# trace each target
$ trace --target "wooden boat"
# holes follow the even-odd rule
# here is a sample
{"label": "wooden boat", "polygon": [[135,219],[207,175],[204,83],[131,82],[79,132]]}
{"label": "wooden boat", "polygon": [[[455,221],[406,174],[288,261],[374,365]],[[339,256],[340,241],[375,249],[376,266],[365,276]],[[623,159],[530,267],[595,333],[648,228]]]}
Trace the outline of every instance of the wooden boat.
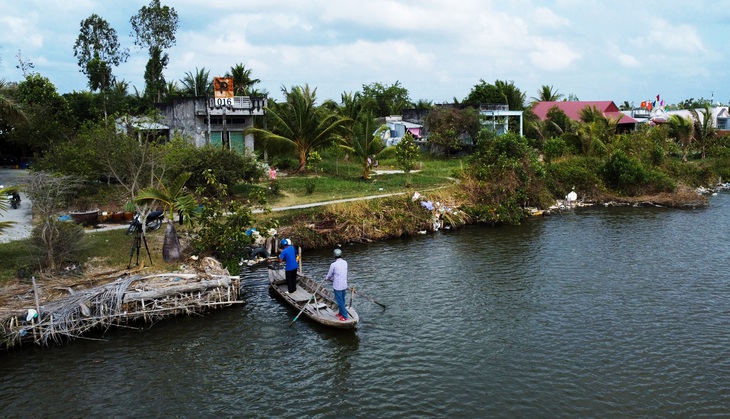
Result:
{"label": "wooden boat", "polygon": [[284,264],[274,263],[268,267],[269,284],[272,289],[278,296],[307,318],[326,326],[343,329],[354,329],[360,319],[353,306],[347,308],[349,315],[347,321],[342,321],[337,318],[338,308],[331,289],[327,287],[330,282],[317,281],[304,275],[298,274],[297,290],[289,295],[285,277]]}

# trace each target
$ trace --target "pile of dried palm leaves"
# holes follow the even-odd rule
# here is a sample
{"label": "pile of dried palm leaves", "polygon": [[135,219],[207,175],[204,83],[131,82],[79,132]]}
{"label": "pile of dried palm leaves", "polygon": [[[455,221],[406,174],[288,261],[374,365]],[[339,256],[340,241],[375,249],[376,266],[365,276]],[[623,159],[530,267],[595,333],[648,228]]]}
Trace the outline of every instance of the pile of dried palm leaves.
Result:
{"label": "pile of dried palm leaves", "polygon": [[[4,312],[0,320],[0,344],[8,348],[28,343],[47,345],[83,337],[88,332],[138,322],[153,322],[167,317],[194,314],[239,303],[240,278],[232,276],[214,258],[204,258],[194,266],[190,266],[183,272],[148,275],[125,273],[110,282],[91,288],[79,290],[64,287],[70,295],[40,303],[39,299],[27,299],[24,308]],[[40,294],[34,283],[34,295]]]}

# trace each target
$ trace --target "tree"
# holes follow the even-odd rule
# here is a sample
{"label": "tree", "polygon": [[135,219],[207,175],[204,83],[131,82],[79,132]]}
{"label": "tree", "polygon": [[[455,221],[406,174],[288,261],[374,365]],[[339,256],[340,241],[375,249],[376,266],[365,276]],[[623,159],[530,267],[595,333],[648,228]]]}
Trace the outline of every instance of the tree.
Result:
{"label": "tree", "polygon": [[[15,187],[5,187],[0,189],[0,212],[4,212],[8,211],[8,207],[9,203],[7,196]],[[12,221],[0,221],[0,235],[2,235],[4,231],[16,223]]]}
{"label": "tree", "polygon": [[354,122],[347,131],[347,135],[340,137],[340,147],[353,154],[353,159],[361,164],[362,168],[362,178],[366,180],[370,179],[370,173],[372,166],[372,160],[377,158],[385,149],[383,137],[383,132],[389,128],[385,125],[381,126],[376,130],[377,123],[371,111],[367,111],[357,115],[355,120],[349,120]]}
{"label": "tree", "polygon": [[[80,33],[74,45],[74,55],[78,60],[80,71],[88,76],[88,85],[92,91],[99,90],[104,94],[114,81],[111,66],[117,66],[126,61],[129,55],[128,50],[122,49],[118,40],[116,31],[103,19],[95,13],[81,22]],[[106,103],[104,99],[104,114],[106,118]]]}
{"label": "tree", "polygon": [[464,109],[439,107],[431,110],[426,117],[425,122],[429,130],[428,141],[430,144],[439,148],[446,154],[451,154],[451,152],[460,150],[463,147],[462,136],[467,135],[474,139],[481,128],[478,111],[471,107]]}
{"label": "tree", "polygon": [[197,67],[195,73],[190,72],[186,72],[184,78],[180,80],[183,87],[181,90],[182,95],[197,97],[213,93],[213,83],[209,76],[209,71],[204,68],[200,69],[199,71]]}
{"label": "tree", "polygon": [[682,152],[682,162],[686,163],[690,148],[694,138],[694,125],[692,119],[673,114],[669,118],[667,121],[667,125],[669,128],[670,135],[672,135],[680,145]]}
{"label": "tree", "polygon": [[294,148],[299,161],[298,173],[302,173],[306,171],[307,158],[311,152],[326,147],[332,143],[336,135],[340,134],[347,119],[338,116],[325,106],[320,107],[316,106],[316,88],[312,91],[307,85],[294,87],[290,91],[282,86],[282,91],[286,99],[284,103],[267,108],[267,112],[270,129],[256,128],[250,128],[248,132],[261,135],[265,142],[283,143]]}
{"label": "tree", "polygon": [[13,97],[14,91],[17,86],[8,84],[4,79],[0,79],[0,122],[5,123],[10,123],[27,122],[28,119],[20,106]]}
{"label": "tree", "polygon": [[411,104],[410,101],[408,90],[401,86],[400,82],[396,81],[392,86],[386,86],[380,83],[373,83],[369,85],[363,85],[362,95],[368,103],[369,106],[373,106],[373,111],[376,117],[382,117],[400,114],[402,110]]}
{"label": "tree", "polygon": [[561,99],[565,95],[558,93],[558,91],[551,86],[543,85],[538,92],[538,96],[531,98],[533,102],[555,102]]}
{"label": "tree", "polygon": [[168,223],[165,234],[162,251],[164,261],[168,262],[180,259],[182,256],[182,247],[176,230],[173,221],[173,216],[175,212],[179,212],[183,219],[190,222],[192,216],[197,208],[197,203],[192,195],[184,191],[184,186],[191,174],[189,172],[178,175],[170,184],[166,186],[161,183],[159,188],[148,188],[143,190],[137,195],[136,202],[142,205],[149,206],[155,203],[159,203],[163,205],[163,210],[168,213],[167,219]]}
{"label": "tree", "polygon": [[414,105],[415,109],[420,110],[428,110],[433,108],[433,102],[425,99],[419,99]]}
{"label": "tree", "polygon": [[23,82],[19,83],[15,92],[15,99],[28,118],[29,122],[17,124],[8,134],[8,139],[16,144],[28,155],[41,154],[51,148],[54,144],[65,141],[72,136],[75,121],[65,98],[59,95],[55,86],[46,78],[35,73],[28,76]]}
{"label": "tree", "polygon": [[470,105],[478,108],[480,104],[486,103],[493,104],[506,104],[510,110],[520,110],[524,109],[524,103],[525,95],[511,82],[496,80],[493,85],[487,83],[481,78],[480,83],[474,86],[463,102]]}
{"label": "tree", "polygon": [[398,163],[398,167],[406,173],[407,177],[406,182],[406,186],[410,186],[411,175],[410,174],[411,170],[415,167],[416,160],[420,155],[420,149],[415,142],[415,140],[409,131],[395,146],[396,159]]}
{"label": "tree", "polygon": [[611,118],[604,116],[602,112],[595,107],[587,106],[579,111],[581,122],[575,131],[565,133],[563,136],[566,140],[571,141],[581,150],[584,155],[597,155],[606,154],[607,146],[616,132],[620,118]]}
{"label": "tree", "polygon": [[226,77],[230,77],[233,78],[235,95],[246,96],[256,96],[251,94],[254,90],[251,88],[256,84],[260,83],[260,79],[255,79],[251,77],[251,69],[246,69],[244,65],[239,63],[232,67],[231,68],[229,73],[226,73]]}
{"label": "tree", "polygon": [[[81,180],[73,176],[61,176],[41,171],[30,173],[25,190],[33,204],[33,209],[37,216],[37,224],[34,228],[33,235],[33,242],[43,253],[44,264],[54,271],[62,256],[70,251],[72,246],[78,246],[78,242],[86,235],[81,231],[80,236],[77,231],[71,238],[63,232],[69,233],[64,227],[65,223],[58,220],[57,213],[67,207],[69,200],[73,193],[82,186]],[[65,245],[59,246],[59,242]]]}
{"label": "tree", "polygon": [[159,102],[165,93],[166,83],[163,72],[169,61],[168,55],[163,53],[161,49],[155,47],[150,50],[150,58],[146,64],[144,76],[145,82],[145,91],[144,96],[148,102]]}
{"label": "tree", "polygon": [[709,103],[705,103],[700,109],[691,109],[692,117],[693,115],[694,125],[695,139],[699,144],[701,151],[701,157],[703,160],[706,156],[706,145],[717,136],[717,131],[714,126],[713,123],[712,109]]}
{"label": "tree", "polygon": [[178,15],[175,9],[167,6],[161,6],[160,0],[152,0],[148,6],[143,6],[136,15],[130,19],[135,39],[134,44],[143,48],[148,48],[150,56],[145,72],[145,96],[149,99],[155,99],[160,100],[165,87],[164,79],[162,72],[168,64],[169,58],[164,49],[174,46],[176,42],[175,34],[178,28]]}

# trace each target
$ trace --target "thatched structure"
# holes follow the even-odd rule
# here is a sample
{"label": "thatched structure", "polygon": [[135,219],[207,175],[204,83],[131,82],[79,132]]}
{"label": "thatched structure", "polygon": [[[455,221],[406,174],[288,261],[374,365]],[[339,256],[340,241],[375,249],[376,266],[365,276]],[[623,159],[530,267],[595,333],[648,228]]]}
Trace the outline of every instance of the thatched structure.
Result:
{"label": "thatched structure", "polygon": [[28,307],[4,315],[0,320],[0,343],[7,348],[24,344],[48,345],[82,337],[89,331],[142,322],[153,322],[166,317],[199,313],[212,309],[230,306],[239,303],[240,279],[229,275],[215,259],[205,257],[196,273],[164,273],[144,276],[125,274],[106,284],[83,290],[66,289],[70,295],[41,304],[38,299],[27,301]]}

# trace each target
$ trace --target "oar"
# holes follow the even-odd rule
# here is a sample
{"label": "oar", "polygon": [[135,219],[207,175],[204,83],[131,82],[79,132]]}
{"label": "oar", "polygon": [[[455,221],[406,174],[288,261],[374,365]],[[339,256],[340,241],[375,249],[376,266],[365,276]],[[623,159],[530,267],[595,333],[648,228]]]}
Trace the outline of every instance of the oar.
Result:
{"label": "oar", "polygon": [[[366,294],[361,291],[357,291],[358,294],[362,296],[366,299],[384,308],[384,309],[387,308],[386,305],[379,302],[373,299],[373,298]],[[354,288],[353,287],[353,292],[355,292]]]}
{"label": "oar", "polygon": [[317,292],[321,287],[325,281],[326,277],[326,275],[312,294],[311,294],[309,298],[304,304],[302,308],[295,318],[292,321],[289,325],[291,327],[296,321],[302,313],[306,307],[315,296]]}

